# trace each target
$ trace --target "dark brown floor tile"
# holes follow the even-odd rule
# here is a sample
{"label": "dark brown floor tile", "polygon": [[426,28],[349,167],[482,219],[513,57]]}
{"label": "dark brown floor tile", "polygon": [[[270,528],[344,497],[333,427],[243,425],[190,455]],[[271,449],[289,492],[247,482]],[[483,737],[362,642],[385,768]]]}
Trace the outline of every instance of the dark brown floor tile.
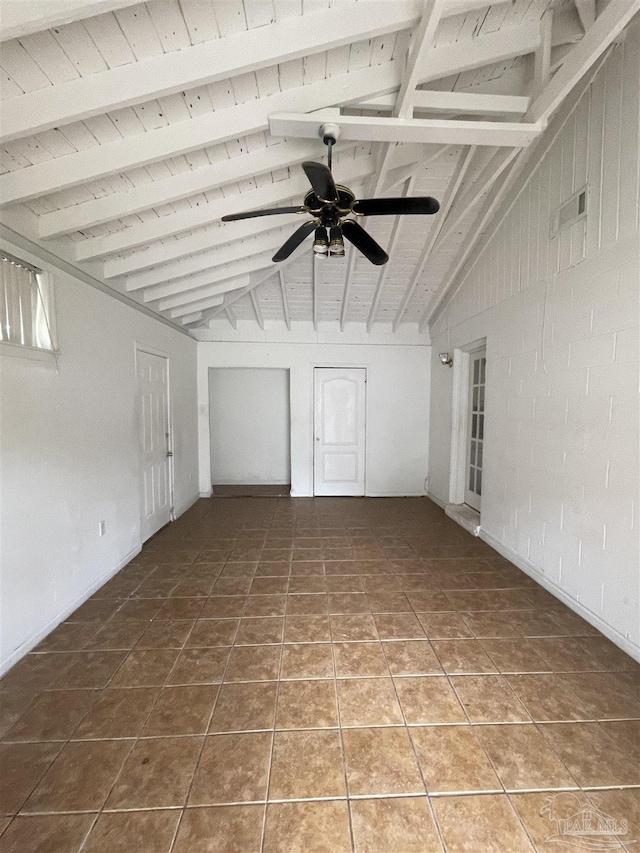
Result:
{"label": "dark brown floor tile", "polygon": [[363,614],[372,613],[370,599],[365,593],[330,593],[328,597],[329,601],[329,611],[331,615],[346,614]]}
{"label": "dark brown floor tile", "polygon": [[181,813],[177,810],[156,810],[150,811],[115,813],[102,813],[91,832],[83,849],[83,853],[132,853],[169,853]]}
{"label": "dark brown floor tile", "polygon": [[453,609],[448,598],[444,593],[438,592],[408,591],[407,596],[413,609],[418,612],[451,612]]}
{"label": "dark brown floor tile", "polygon": [[576,787],[576,782],[567,769],[547,743],[536,726],[529,724],[477,726],[476,734],[489,755],[506,790],[524,790],[569,788]]}
{"label": "dark brown floor tile", "polygon": [[505,678],[533,719],[538,722],[551,722],[589,720],[594,718],[592,711],[581,702],[566,682],[564,675],[510,675]]}
{"label": "dark brown floor tile", "polygon": [[141,738],[131,751],[113,788],[106,803],[106,809],[159,808],[182,806],[185,802],[203,741],[202,737],[166,737],[154,739]]}
{"label": "dark brown floor tile", "polygon": [[303,575],[310,576],[318,575],[323,575],[323,562],[317,558],[323,554],[315,549],[294,549],[292,554],[291,573],[291,577]]}
{"label": "dark brown floor tile", "polygon": [[410,641],[384,642],[382,646],[392,675],[396,676],[413,675],[426,675],[444,672],[430,644],[427,640]]}
{"label": "dark brown floor tile", "polygon": [[350,804],[355,848],[355,853],[441,853],[442,848],[426,797],[401,797],[352,800]]}
{"label": "dark brown floor tile", "polygon": [[251,577],[221,577],[214,584],[212,590],[212,595],[217,596],[230,596],[247,595],[251,587],[252,583]]}
{"label": "dark brown floor tile", "polygon": [[529,722],[531,718],[504,678],[496,675],[482,675],[480,676],[453,676],[451,681],[462,705],[472,723]]}
{"label": "dark brown floor tile", "polygon": [[330,644],[292,644],[283,646],[281,679],[300,679],[333,677],[334,673],[332,650]]}
{"label": "dark brown floor tile", "polygon": [[349,826],[348,807],[346,801],[335,801],[294,803],[272,803],[268,805],[263,853],[330,853],[351,853],[351,844]]}
{"label": "dark brown floor tile", "polygon": [[184,812],[173,853],[239,853],[260,853],[264,810],[263,805],[246,805],[242,806],[224,806],[204,808],[189,808]]}
{"label": "dark brown floor tile", "polygon": [[[614,790],[589,791],[586,796],[593,805],[607,816],[615,818],[618,828],[617,837],[627,845],[627,852],[631,853],[640,841],[640,787]],[[626,820],[626,826],[620,826],[621,822]]]}
{"label": "dark brown floor tile", "polygon": [[97,689],[105,687],[109,682],[127,656],[127,652],[121,651],[95,651],[93,652],[80,652],[69,655],[70,663],[51,686],[56,689],[91,688]]}
{"label": "dark brown floor tile", "polygon": [[345,797],[344,771],[339,732],[331,730],[327,731],[302,731],[276,732],[275,737],[269,791],[269,800],[335,797]]}
{"label": "dark brown floor tile", "polygon": [[240,620],[238,619],[200,619],[195,624],[186,642],[186,647],[196,647],[229,646],[233,644]]}
{"label": "dark brown floor tile", "polygon": [[413,610],[406,595],[401,591],[390,591],[388,592],[372,592],[367,594],[371,611],[374,613],[407,613]]}
{"label": "dark brown floor tile", "polygon": [[200,614],[200,619],[209,618],[229,618],[240,617],[243,613],[247,599],[245,595],[239,596],[214,596],[208,598]]}
{"label": "dark brown floor tile", "polygon": [[273,728],[276,701],[277,683],[273,682],[239,683],[228,683],[221,686],[209,728],[209,733],[218,733],[263,730]]}
{"label": "dark brown floor tile", "polygon": [[4,737],[8,741],[34,741],[65,740],[69,738],[80,721],[91,708],[99,695],[93,691],[79,690],[75,691],[54,691],[41,694]]}
{"label": "dark brown floor tile", "polygon": [[118,609],[121,603],[119,600],[110,600],[88,600],[74,611],[66,620],[68,622],[105,622],[112,618]]}
{"label": "dark brown floor tile", "polygon": [[0,744],[0,766],[3,770],[0,774],[0,814],[13,814],[18,811],[56,757],[60,749],[60,744],[52,743],[40,743],[20,744]]}
{"label": "dark brown floor tile", "polygon": [[235,641],[235,645],[246,645],[277,644],[283,641],[284,617],[256,617],[250,618],[244,617],[241,621]]}
{"label": "dark brown floor tile", "polygon": [[472,611],[459,614],[476,638],[513,638],[523,636],[519,625],[517,615],[520,611],[508,611],[504,613],[498,613],[483,611]]}
{"label": "dark brown floor tile", "polygon": [[27,801],[22,810],[26,813],[41,812],[57,812],[98,810],[102,807],[131,747],[131,742],[124,740],[106,740],[100,741],[67,743]]}
{"label": "dark brown floor tile", "polygon": [[172,592],[172,596],[181,598],[202,597],[208,597],[211,593],[215,580],[213,576],[203,576],[199,577],[193,577],[187,578],[179,582]]}
{"label": "dark brown floor tile", "polygon": [[110,622],[103,626],[98,633],[83,646],[87,650],[116,650],[120,649],[125,650],[129,650],[134,647],[148,626],[148,623],[138,622]]}
{"label": "dark brown floor tile", "polygon": [[10,827],[0,836],[0,853],[51,853],[78,853],[95,817],[94,814],[74,815],[53,815],[19,816],[13,820]]}
{"label": "dark brown floor tile", "polygon": [[136,650],[145,649],[178,649],[182,648],[187,638],[195,623],[194,621],[163,621],[151,623],[147,628],[136,645]]}
{"label": "dark brown floor tile", "polygon": [[98,624],[63,622],[42,641],[38,645],[33,652],[76,651],[84,648],[87,644],[96,634],[101,626]]}
{"label": "dark brown floor tile", "polygon": [[431,676],[429,677],[410,677],[394,679],[396,689],[407,724],[466,723],[467,719],[455,693],[447,678],[442,676]]}
{"label": "dark brown floor tile", "polygon": [[256,681],[270,681],[278,678],[280,664],[281,646],[246,646],[244,647],[237,647],[232,650],[227,669],[224,678],[225,682]]}
{"label": "dark brown floor tile", "polygon": [[289,577],[257,577],[252,582],[250,589],[251,595],[278,594],[286,594],[289,590]]}
{"label": "dark brown floor tile", "polygon": [[[577,614],[567,608],[562,606],[558,607],[558,601],[552,598],[551,604],[556,605],[554,610],[550,612],[551,617],[563,632],[570,636],[599,636],[599,631]],[[543,590],[536,590],[535,596],[550,596]],[[534,601],[534,606],[541,606],[536,604],[536,598],[534,598],[534,593],[529,593]]]}
{"label": "dark brown floor tile", "polygon": [[477,674],[489,672],[498,672],[496,668],[478,640],[439,640],[431,643],[446,673],[451,674]]}
{"label": "dark brown floor tile", "polygon": [[343,641],[357,641],[378,640],[379,638],[375,623],[372,615],[364,614],[357,614],[355,615],[333,615],[330,617],[331,623],[331,635],[334,642]]}
{"label": "dark brown floor tile", "polygon": [[569,673],[562,675],[563,682],[595,719],[613,719],[640,718],[640,691],[629,686],[627,682],[620,678],[620,674],[615,672],[609,673]]}
{"label": "dark brown floor tile", "polygon": [[205,648],[185,648],[179,655],[167,679],[167,685],[212,684],[221,683],[229,657],[231,649],[225,646]]}
{"label": "dark brown floor tile", "polygon": [[284,638],[285,643],[330,642],[331,638],[331,634],[329,617],[325,615],[298,616],[294,615],[285,617]]}
{"label": "dark brown floor tile", "polygon": [[429,639],[459,639],[472,638],[473,635],[459,614],[452,612],[435,612],[430,613],[417,613],[419,620],[426,634]]}
{"label": "dark brown floor tile", "polygon": [[338,723],[335,686],[333,680],[312,680],[310,681],[298,681],[282,682],[279,687],[276,721],[276,729],[299,729],[337,727]]}
{"label": "dark brown floor tile", "polygon": [[546,660],[539,655],[536,649],[535,640],[521,639],[485,639],[479,642],[500,672],[505,673],[524,673],[549,672],[553,669]]}
{"label": "dark brown floor tile", "polygon": [[533,610],[522,610],[513,612],[513,620],[521,635],[528,638],[543,637],[566,636],[570,634],[569,628],[561,628],[553,617],[553,611]]}
{"label": "dark brown floor tile", "polygon": [[132,599],[156,599],[169,597],[179,582],[175,577],[169,578],[161,578],[153,575],[141,583],[132,594]]}
{"label": "dark brown floor tile", "polygon": [[608,724],[590,723],[565,723],[540,726],[541,731],[544,737],[567,767],[580,786],[587,787],[602,787],[620,785],[640,785],[640,766],[637,761],[637,756],[630,755],[618,746],[615,739],[609,736],[607,729]]}
{"label": "dark brown floor tile", "polygon": [[429,794],[440,793],[458,793],[502,791],[502,786],[488,758],[477,737],[476,727],[466,726],[428,726],[412,728],[410,734],[413,741]]}
{"label": "dark brown floor tile", "polygon": [[288,597],[284,595],[248,595],[245,609],[243,613],[244,617],[269,617],[284,616],[287,605]]}
{"label": "dark brown floor tile", "polygon": [[334,643],[334,652],[336,672],[337,677],[361,677],[390,676],[389,667],[386,661],[381,643],[377,642],[352,642],[350,643]]}
{"label": "dark brown floor tile", "polygon": [[215,735],[207,737],[202,756],[193,783],[189,799],[189,805],[208,805],[265,801],[272,742],[272,733],[266,732],[237,734]]}
{"label": "dark brown floor tile", "polygon": [[328,613],[328,596],[325,594],[309,594],[301,593],[287,596],[286,601],[286,610],[287,616],[294,615],[323,615]]}
{"label": "dark brown floor tile", "polygon": [[201,598],[172,598],[166,600],[163,604],[155,618],[160,621],[165,620],[190,620],[197,619],[200,615],[205,604],[205,600]]}
{"label": "dark brown floor tile", "polygon": [[351,796],[363,795],[425,793],[413,750],[406,729],[386,727],[388,728],[364,728],[344,729],[343,734],[349,792]]}
{"label": "dark brown floor tile", "polygon": [[354,679],[339,679],[337,683],[341,725],[345,727],[356,726],[371,726],[398,725],[404,722],[391,678],[358,678]]}
{"label": "dark brown floor tile", "polygon": [[546,663],[551,671],[558,672],[598,671],[606,669],[595,657],[588,652],[583,643],[588,642],[587,638],[548,638],[529,639],[529,644]]}
{"label": "dark brown floor tile", "polygon": [[517,590],[476,590],[472,591],[452,591],[445,593],[452,606],[451,609],[462,611],[482,610],[487,611],[528,610],[537,607],[530,596],[529,591]]}
{"label": "dark brown floor tile", "polygon": [[417,617],[414,614],[405,613],[401,614],[374,614],[374,621],[381,640],[397,640],[417,638],[425,638],[425,633]]}
{"label": "dark brown floor tile", "polygon": [[218,694],[218,687],[211,685],[198,685],[181,687],[165,687],[161,692],[143,731],[143,736],[194,735],[206,733],[214,704]]}
{"label": "dark brown floor tile", "polygon": [[169,674],[178,656],[178,651],[165,649],[159,650],[152,650],[134,649],[128,656],[110,683],[110,687],[127,687],[162,686]]}
{"label": "dark brown floor tile", "polygon": [[605,670],[612,671],[628,671],[637,672],[640,668],[640,664],[619,648],[605,637],[588,637],[579,639],[580,644],[590,656],[599,662]]}
{"label": "dark brown floor tile", "polygon": [[327,585],[323,575],[292,575],[289,581],[288,590],[289,594],[304,594],[327,593]]}
{"label": "dark brown floor tile", "polygon": [[256,578],[265,576],[272,577],[288,577],[290,574],[291,561],[287,559],[277,560],[267,559],[269,560],[259,560],[255,576]]}
{"label": "dark brown floor tile", "polygon": [[356,575],[328,575],[326,578],[326,587],[330,593],[361,593],[365,591],[364,580]]}
{"label": "dark brown floor tile", "polygon": [[536,853],[506,795],[501,795],[477,795],[434,798],[432,802],[448,853],[507,853]]}
{"label": "dark brown floor tile", "polygon": [[113,621],[150,621],[155,618],[164,602],[164,599],[144,599],[134,600],[132,599],[124,603],[113,616]]}

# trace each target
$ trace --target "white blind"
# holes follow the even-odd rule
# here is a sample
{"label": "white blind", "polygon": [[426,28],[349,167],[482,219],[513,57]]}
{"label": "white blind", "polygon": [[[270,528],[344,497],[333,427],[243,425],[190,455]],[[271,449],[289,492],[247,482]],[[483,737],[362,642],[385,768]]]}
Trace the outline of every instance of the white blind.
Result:
{"label": "white blind", "polygon": [[41,271],[4,253],[0,258],[0,341],[35,348],[52,350],[53,346],[45,294],[46,290]]}

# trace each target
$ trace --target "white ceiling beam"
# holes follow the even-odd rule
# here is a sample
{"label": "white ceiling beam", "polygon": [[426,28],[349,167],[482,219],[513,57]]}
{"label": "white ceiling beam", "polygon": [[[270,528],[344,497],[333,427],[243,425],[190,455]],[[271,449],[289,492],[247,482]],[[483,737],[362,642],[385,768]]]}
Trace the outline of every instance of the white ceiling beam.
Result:
{"label": "white ceiling beam", "polygon": [[533,87],[533,93],[536,97],[542,91],[547,84],[550,78],[551,58],[553,15],[553,8],[548,8],[542,16],[540,23],[540,43],[535,53]]}
{"label": "white ceiling beam", "polygon": [[[499,115],[518,117],[525,114],[531,103],[531,98],[527,96],[481,94],[458,91],[416,90],[414,93],[413,112],[454,112],[458,114],[473,115]],[[392,110],[395,96],[392,92],[375,98],[365,100],[349,106],[371,110]]]}
{"label": "white ceiling beam", "polygon": [[264,331],[264,319],[257,295],[258,289],[254,287],[249,293],[257,323],[262,331]]}
{"label": "white ceiling beam", "polygon": [[196,301],[187,306],[181,306],[169,312],[172,319],[180,318],[180,317],[221,305],[224,301],[224,295]]}
{"label": "white ceiling beam", "polygon": [[436,217],[427,241],[416,264],[393,322],[392,329],[396,331],[405,313],[428,261],[434,246],[443,227],[449,212],[477,149],[473,145],[463,148],[452,175],[446,194],[446,200]]}
{"label": "white ceiling beam", "polygon": [[354,246],[349,246],[349,257],[346,265],[345,280],[341,304],[340,315],[340,330],[344,331],[345,326],[347,319],[351,289],[351,285],[353,274],[358,257],[358,252]]}
{"label": "white ceiling beam", "polygon": [[220,290],[202,293],[202,288],[207,288],[230,279],[257,271],[265,268],[273,263],[270,257],[262,254],[209,271],[205,270],[199,274],[189,277],[146,288],[144,292],[144,301],[167,300],[166,302],[161,302],[161,309],[172,307],[181,302],[172,300],[179,300],[187,294],[191,298],[196,298],[200,295],[212,296]]}
{"label": "white ceiling beam", "polygon": [[202,316],[202,312],[194,312],[194,313],[184,316],[180,318],[180,322],[185,325],[185,326],[199,321]]}
{"label": "white ceiling beam", "polygon": [[80,230],[87,230],[109,221],[121,218],[215,189],[219,187],[299,164],[318,155],[318,144],[295,139],[243,154],[190,171],[135,187],[125,192],[120,192],[41,215],[39,219],[39,237],[46,238],[60,236]]}
{"label": "white ceiling beam", "polygon": [[110,175],[269,129],[269,115],[284,110],[304,111],[319,110],[334,105],[341,105],[354,98],[369,97],[399,86],[400,70],[395,60],[384,63],[283,91],[134,136],[0,175],[0,198],[3,204],[40,196]]}
{"label": "white ceiling beam", "polygon": [[91,17],[116,11],[130,6],[139,4],[141,0],[3,0],[0,18],[0,41],[23,37],[29,34],[61,26]]}
{"label": "white ceiling beam", "polygon": [[[372,326],[375,321],[375,316],[383,289],[391,264],[387,263],[381,267],[375,289],[366,325],[367,332],[371,331]],[[401,226],[404,220],[403,216],[396,216],[393,223],[390,237],[386,250],[392,260],[394,257],[395,251],[401,232]],[[416,178],[414,176],[406,182],[400,197],[406,197],[412,194],[415,184]]]}
{"label": "white ceiling beam", "polygon": [[452,206],[437,245],[444,243],[453,233],[460,223],[486,192],[488,192],[499,177],[519,153],[519,149],[498,150],[464,194],[460,196]]}
{"label": "white ceiling beam", "polygon": [[610,0],[609,4],[597,18],[595,22],[585,34],[583,38],[564,58],[561,65],[543,91],[535,100],[525,115],[525,121],[546,123],[568,94],[628,23],[634,15],[640,11],[640,0]]}
{"label": "white ceiling beam", "polygon": [[126,278],[126,290],[129,292],[160,284],[204,271],[212,271],[221,266],[265,252],[273,253],[287,238],[291,232],[292,227],[269,231],[258,237],[235,242],[168,264],[163,264],[141,273]]}
{"label": "white ceiling beam", "polygon": [[[241,289],[250,283],[249,271],[243,274],[230,271],[229,277],[218,279],[210,285],[187,291],[161,299],[157,304],[160,311],[168,310],[199,301],[203,299],[217,297]],[[261,267],[255,267],[253,271],[268,268],[265,261]],[[145,297],[144,302],[156,301],[158,300]]]}
{"label": "white ceiling beam", "polygon": [[[468,144],[479,146],[526,147],[539,136],[544,126],[536,122],[519,123],[476,121],[464,121],[441,119],[405,119],[384,117],[342,116],[339,121],[342,137],[349,140],[383,142],[406,142],[455,145]],[[322,116],[291,113],[276,113],[271,118],[271,133],[277,136],[313,137],[322,123]]]}
{"label": "white ceiling beam", "polygon": [[287,330],[290,332],[291,328],[290,311],[289,306],[284,271],[280,268],[278,271],[281,296],[282,301],[283,313]]}
{"label": "white ceiling beam", "polygon": [[243,239],[253,237],[259,234],[292,225],[300,220],[297,214],[261,218],[224,224],[219,227],[204,229],[178,239],[156,244],[122,258],[118,257],[108,258],[103,265],[103,278],[109,279],[152,268],[211,249],[235,243]]}
{"label": "white ceiling beam", "polygon": [[[256,275],[249,285],[236,293],[227,295],[223,306],[215,308],[205,311],[200,319],[197,323],[198,326],[203,326],[220,313],[241,299],[253,289],[258,287],[264,282],[273,277],[277,271],[275,268],[271,268],[265,272]],[[280,264],[280,268],[287,266],[299,257],[300,252],[296,251],[290,258]]]}
{"label": "white ceiling beam", "polygon": [[3,105],[0,143],[94,116],[240,75],[316,53],[414,26],[417,22],[414,3],[410,0],[371,0],[366,15],[354,3],[308,15],[290,17],[265,26],[249,29],[212,42],[206,42],[129,64],[8,99]]}
{"label": "white ceiling beam", "polygon": [[[276,204],[294,197],[303,197],[309,188],[308,178],[302,173],[297,176],[240,193],[135,225],[120,231],[82,241],[76,245],[76,260],[81,261],[105,256],[198,228],[220,220],[223,215],[255,209]],[[340,163],[340,178],[346,181],[361,177],[372,172],[375,164],[370,156]]]}

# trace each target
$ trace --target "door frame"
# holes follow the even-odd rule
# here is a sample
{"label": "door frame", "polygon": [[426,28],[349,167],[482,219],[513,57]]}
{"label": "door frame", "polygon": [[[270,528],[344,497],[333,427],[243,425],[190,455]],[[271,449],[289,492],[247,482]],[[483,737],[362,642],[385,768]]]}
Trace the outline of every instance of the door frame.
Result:
{"label": "door frame", "polygon": [[471,362],[471,353],[481,349],[487,349],[487,338],[481,338],[459,348],[454,349],[453,354],[452,420],[450,458],[449,503],[457,505],[465,504],[466,490],[466,478],[467,440],[469,429],[469,393]]}
{"label": "door frame", "polygon": [[[175,476],[174,466],[175,462],[174,450],[170,371],[171,367],[170,356],[167,352],[135,340],[134,345],[134,372],[135,380],[136,422],[138,443],[136,448],[138,463],[138,490],[139,506],[141,497],[140,493],[142,470],[142,461],[139,442],[140,436],[140,414],[141,410],[138,383],[138,353],[143,352],[150,355],[166,358],[167,412],[167,421],[169,433],[168,442],[168,451],[172,454],[169,458],[169,483],[170,505],[170,522],[175,521],[175,490],[174,486]],[[142,518],[139,522],[139,536],[142,537]]]}
{"label": "door frame", "polygon": [[367,496],[368,445],[367,438],[367,426],[369,419],[369,400],[368,385],[370,365],[361,363],[348,364],[342,363],[328,363],[323,361],[311,363],[310,385],[311,389],[310,400],[310,426],[309,439],[310,461],[310,487],[309,494],[315,498],[315,429],[316,425],[315,418],[315,369],[342,369],[346,370],[361,369],[365,371],[364,377],[365,389],[365,412],[364,435],[364,496]]}

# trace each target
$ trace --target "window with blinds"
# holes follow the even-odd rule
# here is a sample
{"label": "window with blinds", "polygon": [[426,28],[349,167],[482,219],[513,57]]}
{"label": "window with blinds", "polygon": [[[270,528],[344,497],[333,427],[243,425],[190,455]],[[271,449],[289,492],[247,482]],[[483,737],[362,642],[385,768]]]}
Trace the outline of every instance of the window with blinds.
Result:
{"label": "window with blinds", "polygon": [[51,325],[51,301],[47,276],[39,269],[0,250],[0,342],[38,350],[54,351],[54,344]]}

